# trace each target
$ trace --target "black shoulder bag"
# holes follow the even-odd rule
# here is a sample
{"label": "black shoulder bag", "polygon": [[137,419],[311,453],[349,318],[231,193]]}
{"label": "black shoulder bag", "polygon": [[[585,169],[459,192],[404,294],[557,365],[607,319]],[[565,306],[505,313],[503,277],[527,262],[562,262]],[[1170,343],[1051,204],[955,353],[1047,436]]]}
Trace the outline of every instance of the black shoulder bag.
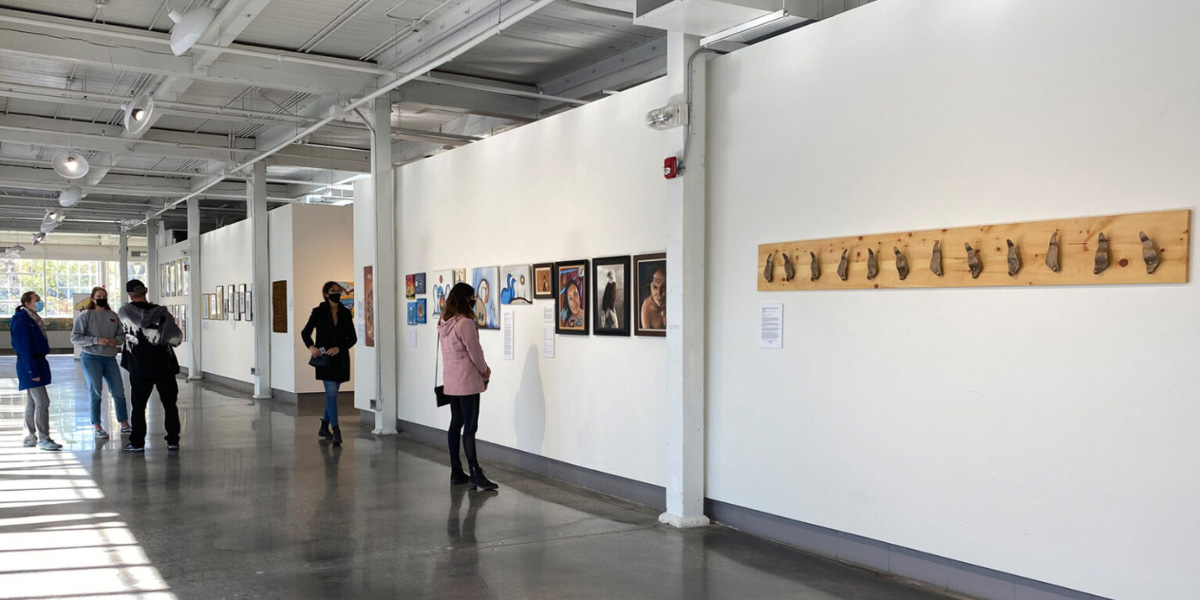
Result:
{"label": "black shoulder bag", "polygon": [[450,402],[444,391],[444,385],[437,385],[438,379],[438,365],[441,357],[440,352],[440,331],[438,334],[437,350],[437,354],[435,358],[435,386],[434,390],[436,398],[436,403],[438,407],[446,406]]}

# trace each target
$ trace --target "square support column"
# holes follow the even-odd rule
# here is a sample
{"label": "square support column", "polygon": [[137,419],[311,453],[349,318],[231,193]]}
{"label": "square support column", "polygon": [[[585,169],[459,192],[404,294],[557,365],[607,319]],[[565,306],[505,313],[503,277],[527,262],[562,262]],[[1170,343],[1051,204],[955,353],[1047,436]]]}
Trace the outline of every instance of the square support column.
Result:
{"label": "square support column", "polygon": [[253,302],[254,362],[252,373],[254,377],[254,399],[272,398],[270,363],[270,322],[269,291],[271,286],[269,268],[269,236],[267,206],[266,164],[260,160],[252,166],[252,176],[247,182],[247,215],[251,225],[252,273],[250,288]]}
{"label": "square support column", "polygon": [[[710,521],[704,514],[705,474],[705,365],[706,343],[705,307],[706,285],[706,231],[704,63],[698,58],[693,83],[693,104],[690,117],[692,139],[685,173],[668,183],[667,270],[667,463],[666,512],[660,516],[660,522],[679,527],[706,526]],[[689,60],[699,47],[699,37],[670,32],[668,36],[668,69],[669,103],[684,103],[687,96],[687,69]],[[687,126],[670,130],[665,155],[682,158],[688,132]]]}
{"label": "square support column", "polygon": [[129,279],[129,264],[128,233],[123,225],[119,234],[118,267],[119,293],[122,299],[123,303],[128,301],[125,290],[125,286]]}
{"label": "square support column", "polygon": [[202,321],[200,317],[204,311],[201,278],[201,224],[200,201],[197,197],[187,200],[188,266],[189,303],[186,335],[190,345],[189,380],[202,380]]}
{"label": "square support column", "polygon": [[372,113],[371,177],[374,188],[375,226],[375,257],[374,281],[375,333],[377,365],[377,409],[375,415],[375,434],[390,435],[397,433],[399,326],[398,250],[397,235],[400,230],[400,214],[395,187],[395,174],[392,163],[391,143],[391,105],[390,94],[374,100]]}
{"label": "square support column", "polygon": [[154,303],[160,296],[158,276],[159,269],[158,262],[158,251],[157,234],[159,222],[155,215],[155,210],[147,213],[146,231],[147,245],[145,283],[148,289],[147,300]]}

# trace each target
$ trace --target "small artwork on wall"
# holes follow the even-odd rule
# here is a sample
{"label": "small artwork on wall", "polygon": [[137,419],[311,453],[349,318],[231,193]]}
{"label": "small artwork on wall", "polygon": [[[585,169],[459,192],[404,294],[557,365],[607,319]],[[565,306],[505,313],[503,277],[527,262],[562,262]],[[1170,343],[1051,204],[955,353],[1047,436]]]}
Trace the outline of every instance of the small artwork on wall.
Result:
{"label": "small artwork on wall", "polygon": [[485,267],[481,268],[474,268],[472,279],[476,297],[475,311],[476,323],[480,328],[491,329],[499,329],[498,311],[498,297],[494,288],[499,272],[498,267]]}
{"label": "small artwork on wall", "polygon": [[342,289],[341,300],[341,304],[347,308],[351,313],[353,317],[355,308],[354,304],[355,300],[355,287],[353,281],[339,281],[338,284]]}
{"label": "small artwork on wall", "polygon": [[554,278],[556,309],[556,333],[572,335],[589,335],[588,286],[588,261],[586,260],[564,261],[555,264]]}
{"label": "small artwork on wall", "polygon": [[532,304],[532,272],[529,265],[503,266],[499,274],[501,286],[500,295],[500,301],[502,305],[524,304]]}
{"label": "small artwork on wall", "polygon": [[592,279],[594,283],[595,296],[593,300],[594,320],[594,334],[600,335],[628,336],[630,332],[630,258],[626,256],[594,259],[592,265]]}
{"label": "small artwork on wall", "polygon": [[417,325],[417,301],[411,301],[407,303],[407,325]]}
{"label": "small artwork on wall", "polygon": [[253,321],[253,295],[251,291],[245,291],[245,306],[244,319],[247,321]]}
{"label": "small artwork on wall", "polygon": [[634,334],[638,336],[664,337],[666,333],[666,253],[633,256],[634,292],[633,306],[635,318]]}
{"label": "small artwork on wall", "polygon": [[405,295],[406,299],[414,299],[416,294],[415,281],[415,274],[409,274],[405,276]]}
{"label": "small artwork on wall", "polygon": [[421,298],[416,301],[417,309],[416,320],[418,324],[427,324],[427,299]]}
{"label": "small artwork on wall", "polygon": [[375,347],[375,334],[373,294],[374,290],[373,277],[373,266],[364,266],[364,292],[363,296],[364,316],[364,334],[366,347]]}
{"label": "small artwork on wall", "polygon": [[453,283],[457,283],[466,282],[466,269],[453,269]]}
{"label": "small artwork on wall", "polygon": [[454,270],[444,270],[430,273],[430,281],[432,298],[431,303],[432,317],[439,318],[444,308],[446,300],[454,284]]}
{"label": "small artwork on wall", "polygon": [[224,286],[217,286],[216,290],[215,299],[214,319],[219,320],[224,320],[225,302],[225,290]]}
{"label": "small artwork on wall", "polygon": [[424,295],[426,292],[426,273],[418,273],[414,275],[414,281],[415,293],[418,295]]}
{"label": "small artwork on wall", "polygon": [[553,300],[555,297],[555,292],[553,284],[553,279],[554,263],[542,263],[533,265],[533,298],[540,300]]}

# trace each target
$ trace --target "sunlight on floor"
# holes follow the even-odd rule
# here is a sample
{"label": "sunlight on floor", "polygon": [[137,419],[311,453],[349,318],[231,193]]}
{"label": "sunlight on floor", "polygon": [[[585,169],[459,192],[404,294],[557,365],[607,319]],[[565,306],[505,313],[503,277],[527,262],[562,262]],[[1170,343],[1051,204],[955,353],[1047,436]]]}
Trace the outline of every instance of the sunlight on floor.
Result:
{"label": "sunlight on floor", "polygon": [[118,513],[109,512],[88,513],[86,507],[105,496],[73,453],[67,452],[48,452],[22,447],[24,398],[16,392],[14,380],[0,379],[0,598],[26,599],[59,598],[172,600],[176,598]]}

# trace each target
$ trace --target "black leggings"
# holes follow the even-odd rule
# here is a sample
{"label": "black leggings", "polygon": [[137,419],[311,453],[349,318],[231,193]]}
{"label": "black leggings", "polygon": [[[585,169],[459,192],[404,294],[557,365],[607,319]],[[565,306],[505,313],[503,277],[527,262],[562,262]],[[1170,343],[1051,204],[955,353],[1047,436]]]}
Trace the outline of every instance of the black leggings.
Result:
{"label": "black leggings", "polygon": [[461,430],[461,442],[466,454],[468,465],[472,467],[478,466],[475,435],[477,431],[480,405],[480,394],[475,394],[468,396],[446,396],[450,401],[452,418],[448,432],[448,443],[452,466],[461,466],[461,461],[459,456],[460,432]]}

